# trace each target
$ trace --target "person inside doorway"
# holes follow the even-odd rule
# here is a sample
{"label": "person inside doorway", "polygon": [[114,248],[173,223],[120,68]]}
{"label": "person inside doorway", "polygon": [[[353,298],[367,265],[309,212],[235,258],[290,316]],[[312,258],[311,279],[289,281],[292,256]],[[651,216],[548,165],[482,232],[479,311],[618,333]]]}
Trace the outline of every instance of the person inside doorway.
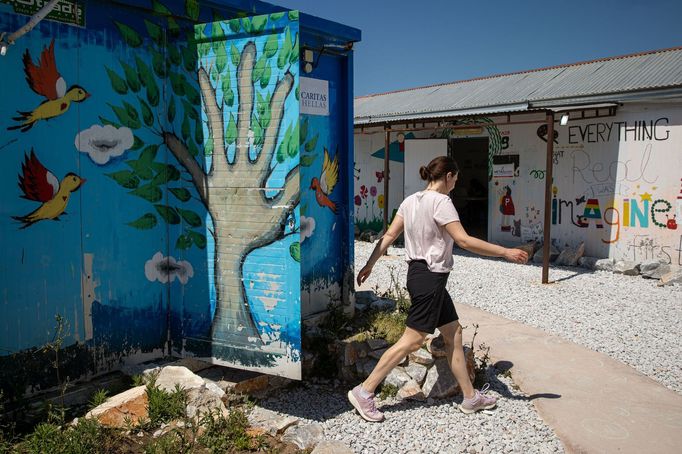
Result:
{"label": "person inside doorway", "polygon": [[480,255],[500,257],[515,263],[525,263],[528,258],[527,253],[518,249],[511,249],[489,243],[468,235],[462,226],[457,212],[448,194],[455,186],[458,176],[458,166],[452,158],[441,155],[419,169],[421,179],[428,183],[425,189],[406,198],[401,204],[393,222],[379,241],[364,267],[358,272],[357,281],[359,286],[370,276],[373,266],[404,230],[405,252],[408,261],[407,288],[411,301],[404,332],[401,338],[382,355],[377,365],[365,381],[348,392],[348,399],[365,420],[373,422],[383,421],[385,415],[376,408],[374,400],[374,390],[384,379],[407,355],[421,348],[427,336],[438,328],[444,339],[449,365],[463,392],[463,400],[458,409],[465,413],[473,413],[480,410],[493,408],[496,404],[496,398],[474,389],[467,372],[462,343],[462,330],[453,301],[446,288],[448,277],[454,263],[452,251],[453,241],[465,249]]}

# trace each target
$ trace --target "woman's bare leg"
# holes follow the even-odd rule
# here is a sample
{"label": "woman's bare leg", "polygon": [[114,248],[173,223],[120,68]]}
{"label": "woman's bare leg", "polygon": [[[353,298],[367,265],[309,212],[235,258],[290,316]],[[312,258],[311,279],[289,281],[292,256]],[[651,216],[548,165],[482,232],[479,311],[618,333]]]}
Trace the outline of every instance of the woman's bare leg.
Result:
{"label": "woman's bare leg", "polygon": [[447,358],[449,364],[453,374],[459,384],[465,398],[472,398],[474,395],[474,389],[469,377],[463,352],[462,333],[462,328],[458,321],[454,321],[438,328],[443,336]]}

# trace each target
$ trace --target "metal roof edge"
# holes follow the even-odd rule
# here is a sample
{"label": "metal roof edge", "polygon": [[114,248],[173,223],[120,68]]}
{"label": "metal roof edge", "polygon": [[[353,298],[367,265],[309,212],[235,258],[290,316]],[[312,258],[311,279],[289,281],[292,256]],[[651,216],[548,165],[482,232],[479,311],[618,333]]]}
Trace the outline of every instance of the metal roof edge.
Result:
{"label": "metal roof edge", "polygon": [[418,120],[436,118],[471,116],[487,114],[497,114],[509,112],[523,112],[535,109],[529,108],[529,102],[523,102],[521,103],[507,104],[474,108],[455,110],[432,111],[416,113],[389,114],[378,116],[354,117],[354,125],[360,125],[390,123],[405,121]]}
{"label": "metal roof edge", "polygon": [[539,109],[546,108],[548,109],[566,106],[574,106],[580,104],[611,103],[619,103],[661,99],[675,98],[680,97],[682,100],[682,87],[675,86],[662,89],[649,89],[626,92],[618,92],[600,95],[580,96],[576,96],[565,98],[558,98],[539,101],[534,101],[529,103],[529,107]]}

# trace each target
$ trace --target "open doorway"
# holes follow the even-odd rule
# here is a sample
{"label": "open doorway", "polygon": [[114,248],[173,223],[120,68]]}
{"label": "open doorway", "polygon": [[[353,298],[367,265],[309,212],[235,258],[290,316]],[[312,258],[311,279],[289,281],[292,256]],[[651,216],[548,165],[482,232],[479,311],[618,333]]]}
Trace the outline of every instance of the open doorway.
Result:
{"label": "open doorway", "polygon": [[469,235],[487,241],[488,220],[488,137],[481,138],[450,138],[448,144],[448,153],[457,161],[460,171],[457,184],[451,195],[454,204],[459,214],[463,226]]}

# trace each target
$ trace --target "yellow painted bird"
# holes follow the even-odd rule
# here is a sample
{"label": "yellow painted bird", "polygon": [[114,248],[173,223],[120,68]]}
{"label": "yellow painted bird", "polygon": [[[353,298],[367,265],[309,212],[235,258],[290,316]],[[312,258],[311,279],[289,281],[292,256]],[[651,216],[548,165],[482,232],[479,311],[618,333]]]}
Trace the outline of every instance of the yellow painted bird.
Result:
{"label": "yellow painted bird", "polygon": [[72,85],[67,91],[66,83],[57,70],[54,52],[54,39],[49,47],[43,49],[38,64],[34,64],[28,48],[23,56],[24,69],[27,82],[31,89],[38,94],[47,98],[37,108],[29,112],[18,111],[20,116],[12,119],[22,123],[8,127],[8,130],[20,129],[25,132],[31,129],[35,123],[41,120],[47,120],[61,115],[67,111],[72,102],[81,102],[91,96],[85,89],[77,85]]}
{"label": "yellow painted bird", "polygon": [[23,193],[23,198],[43,203],[39,208],[24,216],[13,216],[12,218],[23,223],[22,230],[41,220],[59,220],[59,216],[66,213],[65,212],[71,193],[79,189],[86,180],[73,173],[68,173],[60,182],[53,173],[46,169],[38,159],[32,148],[30,156],[25,156],[25,160],[22,166],[22,172],[19,176],[19,186]]}
{"label": "yellow painted bird", "polygon": [[322,207],[328,207],[335,215],[337,211],[336,205],[329,197],[338,181],[338,150],[333,161],[330,159],[328,151],[325,147],[324,150],[324,157],[322,171],[319,179],[315,177],[312,179],[310,189],[316,190],[316,202]]}

